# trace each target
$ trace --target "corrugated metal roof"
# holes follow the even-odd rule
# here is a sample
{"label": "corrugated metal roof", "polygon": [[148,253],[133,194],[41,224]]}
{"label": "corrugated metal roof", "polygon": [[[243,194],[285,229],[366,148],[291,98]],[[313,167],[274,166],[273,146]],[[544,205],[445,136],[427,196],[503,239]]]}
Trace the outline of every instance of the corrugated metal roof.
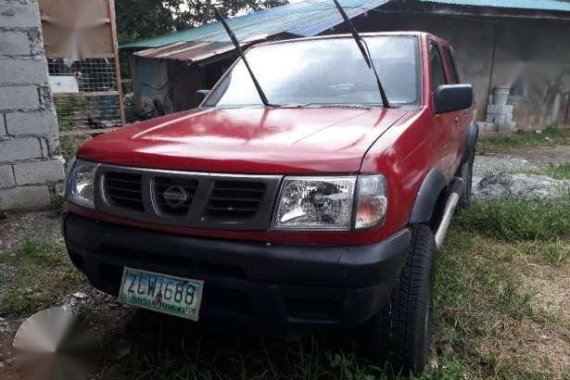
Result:
{"label": "corrugated metal roof", "polygon": [[[342,23],[342,19],[331,0],[312,0],[289,4],[256,12],[249,14],[232,18],[228,20],[231,27],[240,41],[257,36],[264,35],[269,36],[283,33],[287,33],[299,36],[313,36]],[[180,42],[199,41],[222,42],[230,41],[221,24],[215,22],[198,27],[162,36],[121,45],[121,48],[153,48]],[[339,0],[349,17],[353,18],[388,2],[390,0]]]}
{"label": "corrugated metal roof", "polygon": [[[230,42],[189,41],[191,42],[178,42],[164,46],[137,51],[134,55],[141,57],[147,58],[168,59],[198,62],[206,61],[216,56],[231,52],[235,50],[234,45]],[[259,39],[254,38],[242,41],[241,46],[245,49],[252,43],[258,41]]]}
{"label": "corrugated metal roof", "polygon": [[[240,41],[261,36],[268,36],[286,33],[298,36],[314,36],[342,23],[342,19],[331,0],[310,0],[276,7],[229,19],[229,23]],[[181,42],[202,41],[229,43],[229,38],[219,23],[215,22],[202,26],[149,39],[123,44],[120,48],[154,48]],[[418,2],[457,6],[486,7],[513,9],[570,12],[570,1],[556,0],[414,0]],[[390,0],[339,0],[342,6],[351,18],[359,16],[367,11],[382,6]]]}
{"label": "corrugated metal roof", "polygon": [[193,41],[191,42],[179,42],[164,46],[155,48],[146,49],[135,53],[136,56],[147,58],[185,60],[197,62],[210,58],[212,56],[225,53],[234,50],[234,45],[230,42],[209,42]]}
{"label": "corrugated metal roof", "polygon": [[461,6],[486,7],[513,9],[537,10],[548,11],[570,12],[570,2],[561,0],[416,0],[425,3],[433,3],[450,5]]}

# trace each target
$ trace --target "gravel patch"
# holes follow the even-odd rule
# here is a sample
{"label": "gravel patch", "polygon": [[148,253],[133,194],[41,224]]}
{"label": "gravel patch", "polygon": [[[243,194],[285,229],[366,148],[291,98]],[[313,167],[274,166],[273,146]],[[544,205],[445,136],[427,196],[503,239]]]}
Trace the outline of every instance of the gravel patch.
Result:
{"label": "gravel patch", "polygon": [[492,174],[497,174],[502,172],[515,173],[527,172],[539,169],[540,166],[533,163],[524,158],[511,155],[478,155],[474,161],[473,174],[476,177],[481,177]]}
{"label": "gravel patch", "polygon": [[570,162],[570,146],[561,146],[547,149],[541,148],[505,154],[489,154],[476,156],[473,171],[473,188],[472,193],[475,198],[494,199],[510,196],[533,198],[539,197],[556,198],[564,196],[570,192],[570,180],[558,180],[545,175],[533,174],[546,166],[562,164]]}
{"label": "gravel patch", "polygon": [[36,212],[8,214],[7,218],[0,220],[0,254],[9,254],[20,246],[24,239],[28,239],[34,241],[46,241],[57,242],[63,244],[59,219],[60,217],[58,213],[54,211],[47,211],[43,212]]}

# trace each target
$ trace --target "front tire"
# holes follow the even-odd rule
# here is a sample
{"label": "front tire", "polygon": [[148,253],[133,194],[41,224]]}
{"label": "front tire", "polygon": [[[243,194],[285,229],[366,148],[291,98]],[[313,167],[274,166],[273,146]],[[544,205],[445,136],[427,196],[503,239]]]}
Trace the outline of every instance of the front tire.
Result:
{"label": "front tire", "polygon": [[428,361],[431,338],[433,314],[433,294],[434,272],[435,242],[433,233],[430,228],[424,225],[417,225],[412,227],[412,242],[407,261],[393,290],[390,300],[379,313],[364,325],[359,335],[361,345],[372,359],[382,362],[389,360],[396,371],[400,371],[418,373],[422,371]]}

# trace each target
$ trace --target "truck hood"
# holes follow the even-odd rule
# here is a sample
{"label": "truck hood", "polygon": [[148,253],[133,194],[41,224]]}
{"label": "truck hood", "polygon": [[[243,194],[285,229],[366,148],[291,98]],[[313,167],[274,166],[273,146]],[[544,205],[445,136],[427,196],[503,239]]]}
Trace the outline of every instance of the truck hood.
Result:
{"label": "truck hood", "polygon": [[328,108],[280,108],[198,109],[133,124],[93,139],[82,146],[77,157],[88,160],[113,164],[149,168],[230,173],[301,174],[314,173],[358,173],[364,154],[379,136],[406,114],[406,110],[374,108],[368,109],[344,107]]}

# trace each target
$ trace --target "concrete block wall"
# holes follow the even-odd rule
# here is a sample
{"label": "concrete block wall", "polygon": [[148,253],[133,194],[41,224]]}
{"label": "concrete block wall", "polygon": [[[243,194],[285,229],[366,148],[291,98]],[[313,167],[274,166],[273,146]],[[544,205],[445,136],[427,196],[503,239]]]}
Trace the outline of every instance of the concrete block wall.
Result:
{"label": "concrete block wall", "polygon": [[44,208],[56,203],[56,188],[60,189],[63,178],[63,160],[58,156],[59,146],[57,121],[48,82],[48,69],[41,36],[41,29],[39,7],[37,0],[0,0],[0,210]]}

